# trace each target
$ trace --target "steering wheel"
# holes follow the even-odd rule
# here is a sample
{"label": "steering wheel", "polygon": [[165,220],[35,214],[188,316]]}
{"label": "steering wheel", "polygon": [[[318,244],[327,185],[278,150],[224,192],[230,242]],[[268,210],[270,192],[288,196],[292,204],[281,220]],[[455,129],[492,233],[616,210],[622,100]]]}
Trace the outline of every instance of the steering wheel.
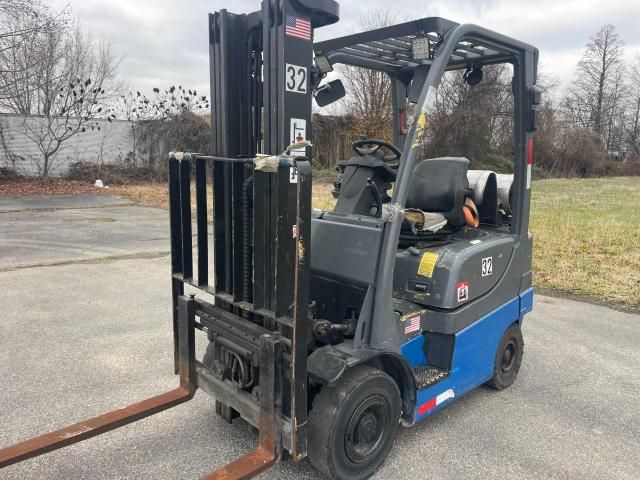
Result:
{"label": "steering wheel", "polygon": [[393,153],[392,154],[383,156],[384,162],[391,162],[400,158],[402,153],[396,146],[384,140],[378,139],[363,139],[352,142],[352,147],[358,155],[363,156],[373,155],[381,149],[379,148],[385,148]]}

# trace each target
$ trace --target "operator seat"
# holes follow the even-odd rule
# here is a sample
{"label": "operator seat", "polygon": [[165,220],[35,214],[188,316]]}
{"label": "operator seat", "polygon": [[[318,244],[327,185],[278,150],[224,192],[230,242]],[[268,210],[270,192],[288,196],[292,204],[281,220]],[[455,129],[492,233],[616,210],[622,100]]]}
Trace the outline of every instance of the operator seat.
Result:
{"label": "operator seat", "polygon": [[463,157],[443,157],[423,160],[415,167],[409,188],[406,204],[406,208],[413,208],[427,212],[442,213],[447,220],[450,227],[454,229],[459,228],[466,224],[463,208],[466,198],[470,193],[467,175],[469,160]]}

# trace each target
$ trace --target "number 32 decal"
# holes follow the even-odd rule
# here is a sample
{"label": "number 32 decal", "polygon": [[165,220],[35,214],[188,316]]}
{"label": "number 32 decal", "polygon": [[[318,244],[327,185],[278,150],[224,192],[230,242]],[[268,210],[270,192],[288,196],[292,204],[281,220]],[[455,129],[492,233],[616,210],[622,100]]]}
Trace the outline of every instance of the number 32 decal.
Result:
{"label": "number 32 decal", "polygon": [[492,275],[492,257],[487,257],[482,259],[482,275],[483,277],[487,276]]}
{"label": "number 32 decal", "polygon": [[286,64],[285,73],[285,83],[286,91],[304,94],[307,94],[307,69],[308,68],[292,64]]}

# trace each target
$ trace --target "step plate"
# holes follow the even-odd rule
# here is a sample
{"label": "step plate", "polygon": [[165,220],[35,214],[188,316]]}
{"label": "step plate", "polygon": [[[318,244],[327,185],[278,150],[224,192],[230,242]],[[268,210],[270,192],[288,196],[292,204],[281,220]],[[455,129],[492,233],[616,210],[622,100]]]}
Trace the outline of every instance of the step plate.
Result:
{"label": "step plate", "polygon": [[412,369],[416,382],[416,386],[417,390],[422,390],[432,385],[449,376],[450,370],[440,368],[431,366],[420,366]]}

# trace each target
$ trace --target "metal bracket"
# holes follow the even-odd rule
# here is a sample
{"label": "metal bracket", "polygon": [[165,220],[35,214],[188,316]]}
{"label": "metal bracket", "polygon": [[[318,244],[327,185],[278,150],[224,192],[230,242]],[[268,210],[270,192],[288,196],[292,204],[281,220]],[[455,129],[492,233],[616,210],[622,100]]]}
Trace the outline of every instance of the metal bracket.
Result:
{"label": "metal bracket", "polygon": [[279,413],[281,405],[281,386],[278,381],[282,376],[280,369],[283,346],[279,333],[275,332],[274,334],[266,334],[260,337],[260,390],[259,443],[257,448],[236,460],[201,478],[201,480],[242,480],[251,478],[265,471],[275,463],[281,449],[281,439],[279,421]]}

